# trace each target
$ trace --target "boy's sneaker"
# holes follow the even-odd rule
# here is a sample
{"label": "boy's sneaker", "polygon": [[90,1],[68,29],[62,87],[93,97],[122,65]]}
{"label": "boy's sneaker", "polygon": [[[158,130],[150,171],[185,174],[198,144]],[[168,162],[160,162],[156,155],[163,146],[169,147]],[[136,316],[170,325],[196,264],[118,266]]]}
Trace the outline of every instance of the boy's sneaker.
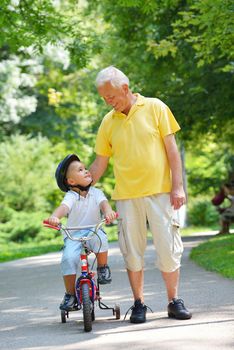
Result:
{"label": "boy's sneaker", "polygon": [[135,300],[134,304],[131,308],[132,312],[130,318],[130,322],[133,323],[142,323],[146,322],[146,317],[147,307],[146,305],[142,303],[140,299],[136,299],[138,300]]}
{"label": "boy's sneaker", "polygon": [[103,265],[105,266],[97,267],[97,273],[98,279],[97,279],[99,284],[107,284],[111,283],[112,279],[111,277],[111,273],[110,269],[108,265]]}
{"label": "boy's sneaker", "polygon": [[192,315],[186,308],[182,299],[179,299],[173,298],[171,302],[168,305],[168,317],[182,320],[189,319],[193,316]]}
{"label": "boy's sneaker", "polygon": [[71,311],[76,310],[77,306],[77,299],[75,295],[72,295],[68,293],[65,293],[62,303],[60,305],[60,310]]}

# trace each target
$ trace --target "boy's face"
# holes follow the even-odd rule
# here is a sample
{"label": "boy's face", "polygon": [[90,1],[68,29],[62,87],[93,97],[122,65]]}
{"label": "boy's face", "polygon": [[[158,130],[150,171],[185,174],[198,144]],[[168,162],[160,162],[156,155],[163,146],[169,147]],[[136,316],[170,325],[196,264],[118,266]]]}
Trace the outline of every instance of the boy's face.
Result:
{"label": "boy's face", "polygon": [[71,162],[67,170],[66,178],[69,185],[76,185],[87,186],[91,183],[92,179],[90,172],[85,168],[84,164],[78,161],[74,161],[72,162]]}

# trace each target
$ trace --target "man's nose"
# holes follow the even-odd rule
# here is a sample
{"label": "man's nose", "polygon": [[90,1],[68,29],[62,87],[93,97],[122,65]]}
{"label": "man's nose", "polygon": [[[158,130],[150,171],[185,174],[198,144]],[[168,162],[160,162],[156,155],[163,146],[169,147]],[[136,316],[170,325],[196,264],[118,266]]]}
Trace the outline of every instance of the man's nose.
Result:
{"label": "man's nose", "polygon": [[112,105],[113,101],[113,98],[106,98],[105,100],[107,104]]}

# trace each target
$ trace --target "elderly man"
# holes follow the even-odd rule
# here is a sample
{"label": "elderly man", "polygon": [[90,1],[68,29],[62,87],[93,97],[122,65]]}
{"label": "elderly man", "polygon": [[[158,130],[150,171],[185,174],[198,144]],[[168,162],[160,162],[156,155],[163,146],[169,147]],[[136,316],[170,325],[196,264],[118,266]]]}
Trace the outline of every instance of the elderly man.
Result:
{"label": "elderly man", "polygon": [[157,98],[149,98],[132,92],[129,87],[129,79],[123,72],[112,66],[101,70],[96,79],[96,83],[99,95],[113,108],[103,119],[98,131],[95,150],[97,155],[90,169],[94,182],[98,181],[106,169],[111,156],[114,161],[114,174],[116,183],[112,198],[116,201],[116,206],[121,219],[119,223],[119,241],[120,249],[124,259],[134,299],[134,304],[131,309],[130,323],[145,323],[147,307],[144,303],[143,285],[144,281],[144,256],[147,240],[147,222],[152,233],[157,256],[157,266],[161,272],[166,286],[168,298],[168,316],[177,319],[188,319],[192,317],[191,313],[185,308],[183,300],[178,298],[178,288],[181,256],[183,251],[183,247],[178,228],[177,211],[185,202],[185,194],[183,188],[181,162],[174,135],[180,128],[169,108]]}

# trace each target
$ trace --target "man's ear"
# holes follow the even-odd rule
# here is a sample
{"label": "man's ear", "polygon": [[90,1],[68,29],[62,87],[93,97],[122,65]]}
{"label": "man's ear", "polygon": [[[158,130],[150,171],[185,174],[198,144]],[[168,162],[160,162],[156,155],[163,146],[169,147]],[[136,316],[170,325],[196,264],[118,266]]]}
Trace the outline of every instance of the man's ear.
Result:
{"label": "man's ear", "polygon": [[123,84],[122,87],[123,90],[126,95],[128,94],[129,90],[129,86],[127,84]]}

